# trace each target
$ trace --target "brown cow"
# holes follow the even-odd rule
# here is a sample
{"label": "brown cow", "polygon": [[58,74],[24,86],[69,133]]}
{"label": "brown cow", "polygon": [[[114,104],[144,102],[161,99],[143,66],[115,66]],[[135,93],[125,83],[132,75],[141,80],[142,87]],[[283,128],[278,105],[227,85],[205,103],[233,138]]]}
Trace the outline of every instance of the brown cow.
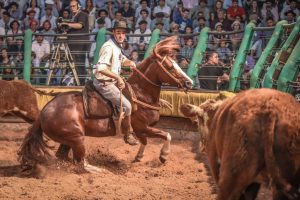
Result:
{"label": "brown cow", "polygon": [[285,93],[270,89],[253,89],[238,94],[234,97],[226,100],[222,103],[211,100],[204,103],[198,107],[193,105],[187,104],[181,106],[181,112],[186,116],[192,118],[197,119],[201,136],[208,158],[209,165],[214,178],[219,188],[218,196],[218,200],[255,199],[261,183],[266,183],[273,188],[273,199],[300,199],[299,193],[300,181],[300,105],[293,97]]}
{"label": "brown cow", "polygon": [[25,120],[26,122],[31,123],[35,121],[38,116],[39,112],[36,96],[34,92],[45,95],[56,95],[51,92],[49,93],[36,89],[26,82],[22,80],[16,80],[10,81],[0,80],[0,117],[8,113],[12,113],[17,116]]}

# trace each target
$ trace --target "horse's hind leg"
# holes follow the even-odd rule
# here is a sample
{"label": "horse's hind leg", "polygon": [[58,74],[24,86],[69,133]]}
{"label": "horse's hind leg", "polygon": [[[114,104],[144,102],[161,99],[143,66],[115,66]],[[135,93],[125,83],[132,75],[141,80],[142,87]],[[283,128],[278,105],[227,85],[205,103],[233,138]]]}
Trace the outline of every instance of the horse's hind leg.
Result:
{"label": "horse's hind leg", "polygon": [[60,144],[60,145],[56,153],[56,157],[62,160],[69,160],[69,159],[68,155],[71,148],[70,146],[64,144]]}

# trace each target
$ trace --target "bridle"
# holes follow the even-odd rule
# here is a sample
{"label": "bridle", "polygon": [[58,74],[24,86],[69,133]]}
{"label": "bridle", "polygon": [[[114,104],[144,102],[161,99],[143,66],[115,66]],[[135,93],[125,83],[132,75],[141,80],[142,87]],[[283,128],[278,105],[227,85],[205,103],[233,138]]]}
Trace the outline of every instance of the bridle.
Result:
{"label": "bridle", "polygon": [[[180,83],[179,79],[178,79],[168,71],[174,70],[174,66],[172,64],[172,67],[167,70],[165,66],[163,64],[168,57],[169,56],[164,56],[162,60],[162,61],[157,60],[159,59],[155,59],[155,61],[158,65],[159,67],[163,69],[163,71],[181,87],[183,87],[182,83]],[[133,101],[138,104],[151,109],[160,111],[160,106],[153,106],[147,103],[141,101],[136,98],[133,98]],[[133,70],[137,72],[140,76],[146,80],[147,82],[156,87],[161,87],[161,85],[159,85],[150,80],[147,76],[145,76],[143,72],[142,72],[137,68],[133,68]]]}
{"label": "bridle", "polygon": [[[163,65],[164,61],[170,56],[168,56],[167,55],[163,57],[162,61],[160,61],[157,59],[155,59],[155,61],[162,70],[172,79],[182,88],[183,88],[183,86],[179,79],[175,77],[172,73],[168,72],[174,70],[174,66],[172,64],[172,67],[168,69]],[[143,73],[137,68],[133,68],[135,71],[149,83],[154,86],[159,87],[161,87],[161,85],[159,85],[150,80],[149,78],[144,75],[144,73]]]}

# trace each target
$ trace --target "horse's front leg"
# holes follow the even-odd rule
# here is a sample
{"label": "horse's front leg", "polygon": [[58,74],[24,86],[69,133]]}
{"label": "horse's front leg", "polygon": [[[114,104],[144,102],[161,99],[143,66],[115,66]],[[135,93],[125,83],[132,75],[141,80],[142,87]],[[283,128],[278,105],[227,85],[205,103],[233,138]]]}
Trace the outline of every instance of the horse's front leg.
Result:
{"label": "horse's front leg", "polygon": [[171,137],[170,133],[160,130],[156,128],[151,127],[147,127],[147,129],[143,131],[144,133],[142,136],[137,134],[141,142],[141,145],[139,150],[136,156],[135,160],[137,161],[141,161],[142,157],[143,159],[145,147],[147,143],[147,137],[150,138],[160,138],[165,140],[160,153],[160,157],[159,158],[162,163],[166,163],[165,162],[167,159],[168,154],[170,153],[170,149]]}

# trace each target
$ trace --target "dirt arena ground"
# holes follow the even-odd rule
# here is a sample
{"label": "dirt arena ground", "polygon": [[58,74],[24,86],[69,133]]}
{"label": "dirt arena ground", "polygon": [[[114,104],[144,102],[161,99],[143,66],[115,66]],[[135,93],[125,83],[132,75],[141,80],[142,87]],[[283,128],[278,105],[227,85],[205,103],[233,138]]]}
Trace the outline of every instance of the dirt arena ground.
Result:
{"label": "dirt arena ground", "polygon": [[[169,159],[165,164],[161,164],[158,158],[162,144],[160,140],[149,140],[149,144],[146,149],[145,156],[142,162],[137,163],[133,163],[134,157],[139,147],[132,147],[125,144],[121,138],[86,138],[86,144],[89,163],[99,167],[103,168],[103,172],[97,174],[81,173],[77,173],[73,165],[65,162],[57,161],[47,169],[46,175],[43,179],[29,178],[23,177],[17,159],[17,152],[26,131],[28,125],[24,124],[0,124],[0,199],[44,199],[85,200],[108,199],[190,199],[211,200],[216,198],[211,182],[201,158],[196,152],[196,142],[189,140],[173,140]],[[269,200],[268,191],[264,190],[260,195],[259,199]]]}

